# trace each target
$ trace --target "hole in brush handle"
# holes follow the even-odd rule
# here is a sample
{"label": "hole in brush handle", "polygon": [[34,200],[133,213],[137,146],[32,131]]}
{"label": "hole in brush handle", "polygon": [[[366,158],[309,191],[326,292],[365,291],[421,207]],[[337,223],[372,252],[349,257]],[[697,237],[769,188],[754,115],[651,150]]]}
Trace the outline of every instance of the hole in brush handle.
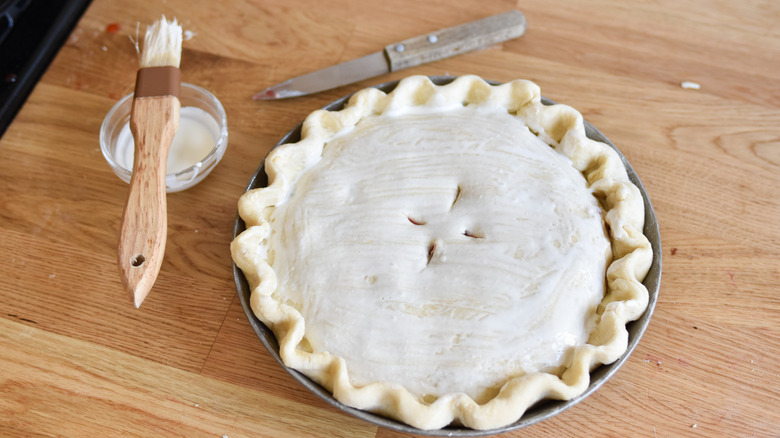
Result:
{"label": "hole in brush handle", "polygon": [[144,255],[140,254],[135,256],[131,259],[130,263],[132,267],[140,267],[145,263],[146,259]]}

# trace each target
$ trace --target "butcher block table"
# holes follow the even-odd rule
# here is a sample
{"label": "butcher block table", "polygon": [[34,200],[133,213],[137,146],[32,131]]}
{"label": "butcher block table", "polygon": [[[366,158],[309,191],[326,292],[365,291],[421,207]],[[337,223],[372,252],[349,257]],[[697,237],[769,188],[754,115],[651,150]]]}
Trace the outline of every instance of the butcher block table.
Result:
{"label": "butcher block table", "polygon": [[[656,210],[663,244],[663,273],[657,306],[645,335],[623,367],[589,398],[549,420],[502,435],[509,437],[679,437],[683,436],[780,437],[780,2],[772,0],[545,1],[292,0],[282,1],[94,0],[0,141],[0,437],[62,436],[67,437],[400,437],[409,435],[378,427],[344,413],[313,395],[278,365],[251,329],[235,290],[229,249],[239,197],[270,148],[310,112],[358,89],[411,75],[477,75],[499,82],[520,78],[538,82],[545,97],[574,107],[616,144],[638,173]],[[118,99],[133,90],[138,60],[130,37],[164,15],[178,18],[186,32],[181,64],[183,80],[208,89],[220,99],[228,113],[229,143],[224,159],[206,179],[191,189],[168,196],[168,241],[163,266],[149,297],[137,310],[122,287],[116,262],[118,233],[128,185],[115,176],[99,150],[98,132],[105,115]],[[513,9],[524,12],[529,28],[521,38],[478,51],[301,98],[259,102],[250,96],[285,79],[378,51],[387,44]]]}

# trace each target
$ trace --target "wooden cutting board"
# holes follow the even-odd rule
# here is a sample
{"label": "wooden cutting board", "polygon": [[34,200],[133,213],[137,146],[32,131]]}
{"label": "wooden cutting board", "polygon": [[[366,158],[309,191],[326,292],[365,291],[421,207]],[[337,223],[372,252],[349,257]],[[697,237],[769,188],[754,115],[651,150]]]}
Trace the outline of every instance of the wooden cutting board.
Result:
{"label": "wooden cutting board", "polygon": [[[780,391],[780,113],[780,3],[772,1],[684,1],[626,2],[615,0],[454,2],[315,0],[264,1],[94,1],[0,142],[0,333],[0,436],[180,436],[191,437],[310,436],[407,437],[340,413],[308,392],[279,367],[256,338],[237,299],[228,248],[238,199],[268,150],[311,111],[360,88],[413,74],[446,75],[476,74],[498,82],[521,78],[537,81],[546,97],[576,107],[626,155],[650,194],[661,227],[664,267],[659,302],[647,333],[622,369],[591,397],[556,417],[506,436],[645,436],[777,436],[780,425],[777,396]],[[211,90],[226,107],[230,139],[223,161],[201,184],[168,197],[168,240],[164,263],[152,292],[138,311],[128,302],[116,269],[116,242],[127,186],[113,174],[99,151],[98,130],[107,110],[133,87],[138,58],[128,36],[136,37],[136,23],[151,23],[162,14],[180,19],[187,35],[182,56],[183,80]],[[274,102],[252,102],[251,95],[285,79],[374,52],[392,42],[513,9],[522,10],[528,21],[527,33],[518,40],[300,99]],[[699,89],[682,88],[683,81],[697,82]]]}

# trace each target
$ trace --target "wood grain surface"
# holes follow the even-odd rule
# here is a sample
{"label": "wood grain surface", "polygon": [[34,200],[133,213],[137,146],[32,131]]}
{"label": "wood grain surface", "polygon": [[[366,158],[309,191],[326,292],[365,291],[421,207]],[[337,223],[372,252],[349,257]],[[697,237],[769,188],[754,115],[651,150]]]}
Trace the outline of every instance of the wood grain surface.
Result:
{"label": "wood grain surface", "polygon": [[[227,437],[328,436],[396,438],[406,436],[345,415],[311,394],[277,365],[250,328],[236,295],[229,250],[237,200],[269,149],[310,112],[360,88],[413,74],[475,74],[498,82],[519,78],[537,81],[546,97],[573,106],[618,146],[634,167],[648,191],[660,224],[665,261],[659,301],[647,332],[622,369],[590,397],[556,417],[504,436],[780,437],[780,133],[780,2],[769,0],[556,1],[318,1],[95,0],[0,141],[0,423],[0,436],[136,436]],[[168,239],[164,262],[154,287],[141,308],[136,310],[122,289],[115,253],[127,185],[115,176],[99,151],[98,132],[104,116],[118,99],[132,91],[139,59],[129,38],[162,15],[178,18],[192,37],[183,43],[182,79],[214,92],[226,108],[230,143],[221,164],[198,186],[168,196]],[[524,37],[489,48],[302,98],[275,102],[251,101],[252,94],[291,77],[380,50],[387,44],[513,9],[522,10],[529,23]],[[682,88],[684,80],[700,84],[700,89]]]}

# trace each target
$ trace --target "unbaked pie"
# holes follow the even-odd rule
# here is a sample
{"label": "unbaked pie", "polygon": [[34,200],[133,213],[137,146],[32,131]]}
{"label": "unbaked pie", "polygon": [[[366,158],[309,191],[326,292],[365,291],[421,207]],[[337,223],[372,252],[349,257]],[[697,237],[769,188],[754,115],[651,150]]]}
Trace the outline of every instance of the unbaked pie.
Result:
{"label": "unbaked pie", "polygon": [[544,398],[569,400],[587,389],[592,368],[617,360],[626,350],[628,336],[625,325],[643,314],[649,295],[642,282],[653,260],[649,240],[643,235],[644,209],[641,193],[630,181],[620,157],[610,146],[586,138],[581,114],[566,105],[542,105],[538,86],[525,80],[492,86],[476,76],[465,76],[440,87],[421,75],[406,78],[389,94],[370,87],[355,94],[342,111],[315,111],[305,120],[300,141],[275,148],[264,161],[269,186],[248,191],[239,201],[239,213],[248,228],[231,243],[232,257],[252,288],[251,305],[255,315],[277,335],[283,362],[323,386],[344,404],[393,418],[423,430],[458,424],[477,429],[499,428],[518,420],[529,406]]}

